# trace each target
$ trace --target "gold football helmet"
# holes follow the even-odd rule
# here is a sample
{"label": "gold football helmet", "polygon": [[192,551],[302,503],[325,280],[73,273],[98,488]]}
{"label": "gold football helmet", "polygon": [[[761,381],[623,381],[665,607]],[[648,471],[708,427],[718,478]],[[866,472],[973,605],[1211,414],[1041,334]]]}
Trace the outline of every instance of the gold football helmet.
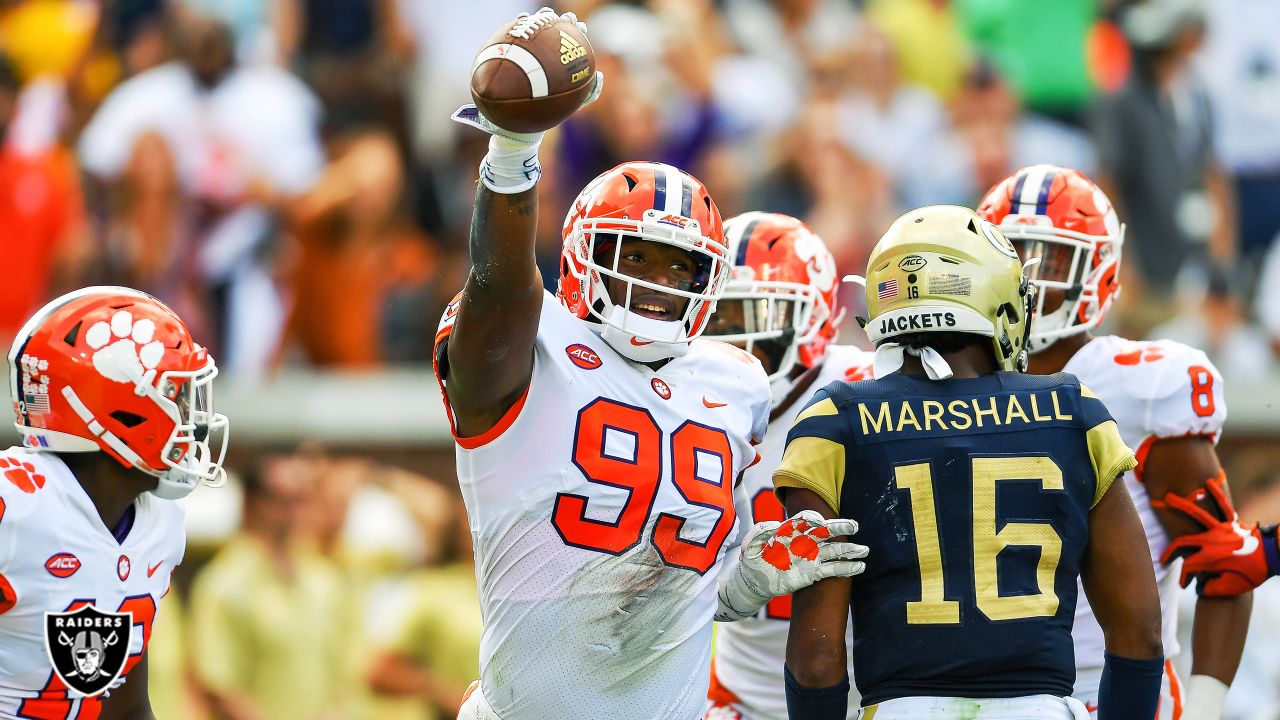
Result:
{"label": "gold football helmet", "polygon": [[1023,266],[1013,246],[995,226],[979,217],[973,210],[957,206],[929,206],[910,211],[896,220],[876,245],[869,258],[866,285],[868,316],[862,323],[870,340],[877,345],[903,335],[934,332],[968,333],[991,337],[998,368],[1025,371],[1027,363],[1027,342],[1034,289],[1024,275]]}

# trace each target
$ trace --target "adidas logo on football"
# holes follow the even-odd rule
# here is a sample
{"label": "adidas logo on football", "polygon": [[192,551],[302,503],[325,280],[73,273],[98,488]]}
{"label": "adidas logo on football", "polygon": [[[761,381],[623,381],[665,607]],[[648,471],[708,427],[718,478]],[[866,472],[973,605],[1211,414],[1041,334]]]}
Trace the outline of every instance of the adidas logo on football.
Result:
{"label": "adidas logo on football", "polygon": [[561,63],[566,65],[573,61],[583,57],[587,54],[587,49],[565,31],[561,29],[560,34]]}

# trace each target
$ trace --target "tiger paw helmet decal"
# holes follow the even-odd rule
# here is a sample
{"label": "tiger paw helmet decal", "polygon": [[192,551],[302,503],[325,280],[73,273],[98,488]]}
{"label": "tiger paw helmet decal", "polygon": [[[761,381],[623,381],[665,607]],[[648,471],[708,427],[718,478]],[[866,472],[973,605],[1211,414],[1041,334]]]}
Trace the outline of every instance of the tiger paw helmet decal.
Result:
{"label": "tiger paw helmet decal", "polygon": [[163,358],[165,349],[163,343],[154,339],[156,327],[152,320],[144,318],[135,321],[129,310],[118,310],[111,318],[110,323],[100,321],[92,325],[86,333],[86,343],[95,350],[92,360],[94,366],[102,376],[117,382],[136,382],[140,380],[147,384],[153,384],[157,366]]}

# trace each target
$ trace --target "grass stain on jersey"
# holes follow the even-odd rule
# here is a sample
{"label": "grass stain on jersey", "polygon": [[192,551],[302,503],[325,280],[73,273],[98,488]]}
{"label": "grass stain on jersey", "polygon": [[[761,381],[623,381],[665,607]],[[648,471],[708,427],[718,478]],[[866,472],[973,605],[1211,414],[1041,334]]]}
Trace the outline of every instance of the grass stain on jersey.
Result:
{"label": "grass stain on jersey", "polygon": [[892,519],[895,538],[900,542],[906,542],[911,536],[911,530],[896,510],[900,502],[900,494],[892,485],[886,487],[884,492],[877,500],[876,504],[879,510]]}
{"label": "grass stain on jersey", "polygon": [[601,675],[613,679],[600,690],[612,693],[627,693],[630,678],[639,678],[659,670],[673,649],[690,639],[670,632],[675,614],[685,612],[695,599],[690,588],[700,577],[690,571],[666,565],[651,544],[643,543],[622,556],[605,558],[586,566],[574,581],[575,590],[608,601],[597,604],[586,623],[598,629],[593,640],[586,648],[594,655],[602,670],[610,668]]}

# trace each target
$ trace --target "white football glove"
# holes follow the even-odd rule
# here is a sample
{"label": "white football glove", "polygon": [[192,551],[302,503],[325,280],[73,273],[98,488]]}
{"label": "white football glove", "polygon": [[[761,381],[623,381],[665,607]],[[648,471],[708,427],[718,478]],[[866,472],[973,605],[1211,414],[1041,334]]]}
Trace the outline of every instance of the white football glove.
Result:
{"label": "white football glove", "polygon": [[854,576],[865,571],[865,563],[858,559],[867,557],[869,550],[866,546],[832,539],[838,536],[848,536],[857,533],[857,522],[847,519],[825,519],[815,511],[805,510],[781,523],[774,521],[757,523],[750,530],[741,547],[737,563],[720,575],[719,606],[715,619],[721,622],[731,622],[752,616],[773,597],[789,594],[825,578]]}

